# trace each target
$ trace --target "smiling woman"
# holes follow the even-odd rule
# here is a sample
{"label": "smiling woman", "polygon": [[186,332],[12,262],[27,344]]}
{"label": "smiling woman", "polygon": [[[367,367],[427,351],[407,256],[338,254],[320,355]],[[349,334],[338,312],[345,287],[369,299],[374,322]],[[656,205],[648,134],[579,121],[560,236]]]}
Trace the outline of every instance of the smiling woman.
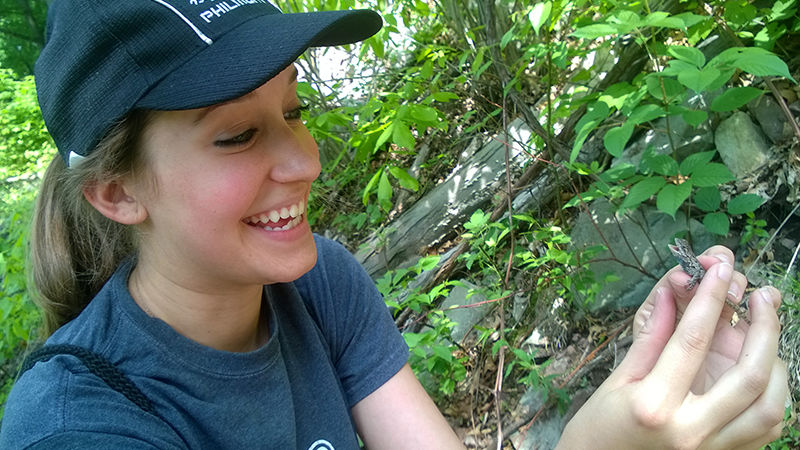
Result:
{"label": "smiling woman", "polygon": [[[285,15],[266,2],[104,1],[56,0],[48,17],[48,42],[36,66],[36,82],[43,114],[59,150],[46,173],[39,199],[32,238],[33,277],[50,339],[28,364],[9,396],[0,437],[1,448],[358,448],[357,432],[367,444],[400,443],[415,448],[448,448],[461,446],[406,364],[407,348],[371,280],[341,245],[313,235],[305,216],[311,185],[320,173],[317,145],[301,120],[294,59],[309,46],[349,43],[366,38],[381,28],[380,17],[369,11],[340,11]],[[385,421],[411,411],[386,434]]]}

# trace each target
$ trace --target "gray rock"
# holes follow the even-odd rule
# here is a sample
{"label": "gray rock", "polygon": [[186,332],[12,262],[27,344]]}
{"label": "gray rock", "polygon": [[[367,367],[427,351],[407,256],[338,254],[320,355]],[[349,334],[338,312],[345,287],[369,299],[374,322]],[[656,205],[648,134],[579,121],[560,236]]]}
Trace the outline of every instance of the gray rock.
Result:
{"label": "gray rock", "polygon": [[[588,205],[595,226],[585,212],[580,215],[572,231],[573,246],[577,249],[599,244],[606,244],[612,249],[595,256],[595,262],[589,263],[589,268],[599,277],[608,272],[614,272],[621,279],[606,284],[598,294],[592,307],[593,311],[607,311],[622,308],[638,306],[645,299],[657,280],[669,268],[675,265],[674,259],[670,253],[667,246],[678,232],[686,230],[688,225],[684,213],[678,210],[675,219],[646,205],[641,205],[636,211],[627,213],[644,226],[641,227],[625,216],[615,218],[615,207],[606,201],[600,200]],[[652,278],[636,268],[641,267]],[[702,235],[703,231],[698,229],[697,233]],[[602,238],[597,230],[602,232]]]}
{"label": "gray rock", "polygon": [[791,126],[776,100],[770,94],[765,94],[754,100],[748,104],[748,109],[755,118],[765,135],[774,143],[782,142],[791,137],[793,133]]}
{"label": "gray rock", "polygon": [[[512,435],[510,439],[516,449],[525,450],[551,450],[555,448],[561,436],[563,429],[563,418],[558,412],[556,408],[551,408],[547,413],[539,417],[526,432],[518,432]],[[541,406],[544,400],[544,396],[537,390],[533,389],[529,389],[523,396],[520,401],[523,406],[532,411],[538,410]]]}
{"label": "gray rock", "polygon": [[769,156],[768,146],[762,133],[745,112],[737,111],[728,118],[722,121],[716,130],[715,137],[716,148],[725,164],[738,179],[755,171],[768,162]]}
{"label": "gray rock", "polygon": [[486,304],[466,308],[450,309],[449,308],[460,306],[471,305],[488,299],[480,292],[468,297],[470,291],[478,287],[462,280],[461,282],[467,287],[457,286],[451,290],[449,295],[442,304],[441,308],[445,313],[446,317],[456,323],[451,334],[453,341],[460,342],[472,328],[485,317],[492,305]]}

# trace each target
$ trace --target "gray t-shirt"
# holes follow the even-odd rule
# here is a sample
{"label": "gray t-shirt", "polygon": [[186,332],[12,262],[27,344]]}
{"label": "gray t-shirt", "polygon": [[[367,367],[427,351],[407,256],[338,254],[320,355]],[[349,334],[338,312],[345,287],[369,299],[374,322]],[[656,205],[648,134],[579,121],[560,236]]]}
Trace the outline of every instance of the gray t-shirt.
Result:
{"label": "gray t-shirt", "polygon": [[269,308],[271,338],[262,348],[248,353],[231,353],[207,348],[180,335],[164,322],[147,316],[134,302],[126,286],[133,262],[123,264],[79,317],[59,329],[46,343],[78,345],[104,356],[129,377],[152,402],[162,419],[143,411],[91,373],[73,356],[61,355],[35,365],[18,380],[7,401],[0,437],[0,448],[80,448],[237,449],[248,448],[332,450],[359,447],[349,408],[389,380],[406,363],[408,350],[371,280],[350,254],[337,243],[315,235],[318,252],[317,266],[294,283],[265,286],[265,300]]}

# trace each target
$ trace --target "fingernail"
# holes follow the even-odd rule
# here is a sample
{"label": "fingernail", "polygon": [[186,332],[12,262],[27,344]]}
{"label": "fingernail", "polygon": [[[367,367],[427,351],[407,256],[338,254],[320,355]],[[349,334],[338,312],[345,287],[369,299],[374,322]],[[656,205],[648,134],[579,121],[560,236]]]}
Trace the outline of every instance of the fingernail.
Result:
{"label": "fingernail", "polygon": [[728,294],[728,298],[735,303],[737,303],[740,297],[739,295],[739,291],[738,286],[734,283],[732,283],[729,287],[729,289],[727,293]]}
{"label": "fingernail", "polygon": [[656,296],[654,300],[651,304],[645,306],[646,317],[642,326],[642,330],[646,330],[649,329],[654,320],[655,312],[657,308],[656,306],[662,299],[664,295],[664,290],[660,286],[656,291]]}
{"label": "fingernail", "polygon": [[731,264],[731,261],[729,260],[727,255],[723,254],[718,254],[714,255],[718,260],[724,263],[726,263]]}
{"label": "fingernail", "polygon": [[772,294],[772,290],[768,287],[763,287],[758,289],[758,293],[765,302],[769,304],[774,308],[776,308],[776,305]]}
{"label": "fingernail", "polygon": [[732,277],[732,267],[728,262],[723,262],[720,264],[718,264],[718,268],[717,273],[718,278],[724,281],[730,281]]}

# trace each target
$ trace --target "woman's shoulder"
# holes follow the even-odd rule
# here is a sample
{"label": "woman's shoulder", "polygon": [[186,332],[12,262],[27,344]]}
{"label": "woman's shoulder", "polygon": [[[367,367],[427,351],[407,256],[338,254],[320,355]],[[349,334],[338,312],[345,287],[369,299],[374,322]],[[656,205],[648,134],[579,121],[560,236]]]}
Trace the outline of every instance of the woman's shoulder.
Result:
{"label": "woman's shoulder", "polygon": [[355,262],[355,259],[349,251],[340,243],[332,239],[316,234],[313,235],[317,249],[319,260],[319,256],[326,260],[330,259],[341,258],[343,257],[351,260]]}
{"label": "woman's shoulder", "polygon": [[349,290],[353,288],[374,287],[371,280],[354,256],[340,243],[328,238],[314,234],[317,251],[317,261],[314,267],[309,272],[298,279],[295,283],[299,288],[312,290],[337,291],[343,289]]}
{"label": "woman's shoulder", "polygon": [[76,439],[95,443],[101,446],[126,442],[137,448],[153,448],[150,444],[144,445],[149,439],[148,433],[157,434],[160,425],[155,417],[151,418],[143,411],[88,370],[77,357],[66,355],[57,355],[46,361],[39,361],[21,375],[12,389],[6,402],[0,432],[0,448],[25,448],[42,443],[44,448],[57,448]]}

